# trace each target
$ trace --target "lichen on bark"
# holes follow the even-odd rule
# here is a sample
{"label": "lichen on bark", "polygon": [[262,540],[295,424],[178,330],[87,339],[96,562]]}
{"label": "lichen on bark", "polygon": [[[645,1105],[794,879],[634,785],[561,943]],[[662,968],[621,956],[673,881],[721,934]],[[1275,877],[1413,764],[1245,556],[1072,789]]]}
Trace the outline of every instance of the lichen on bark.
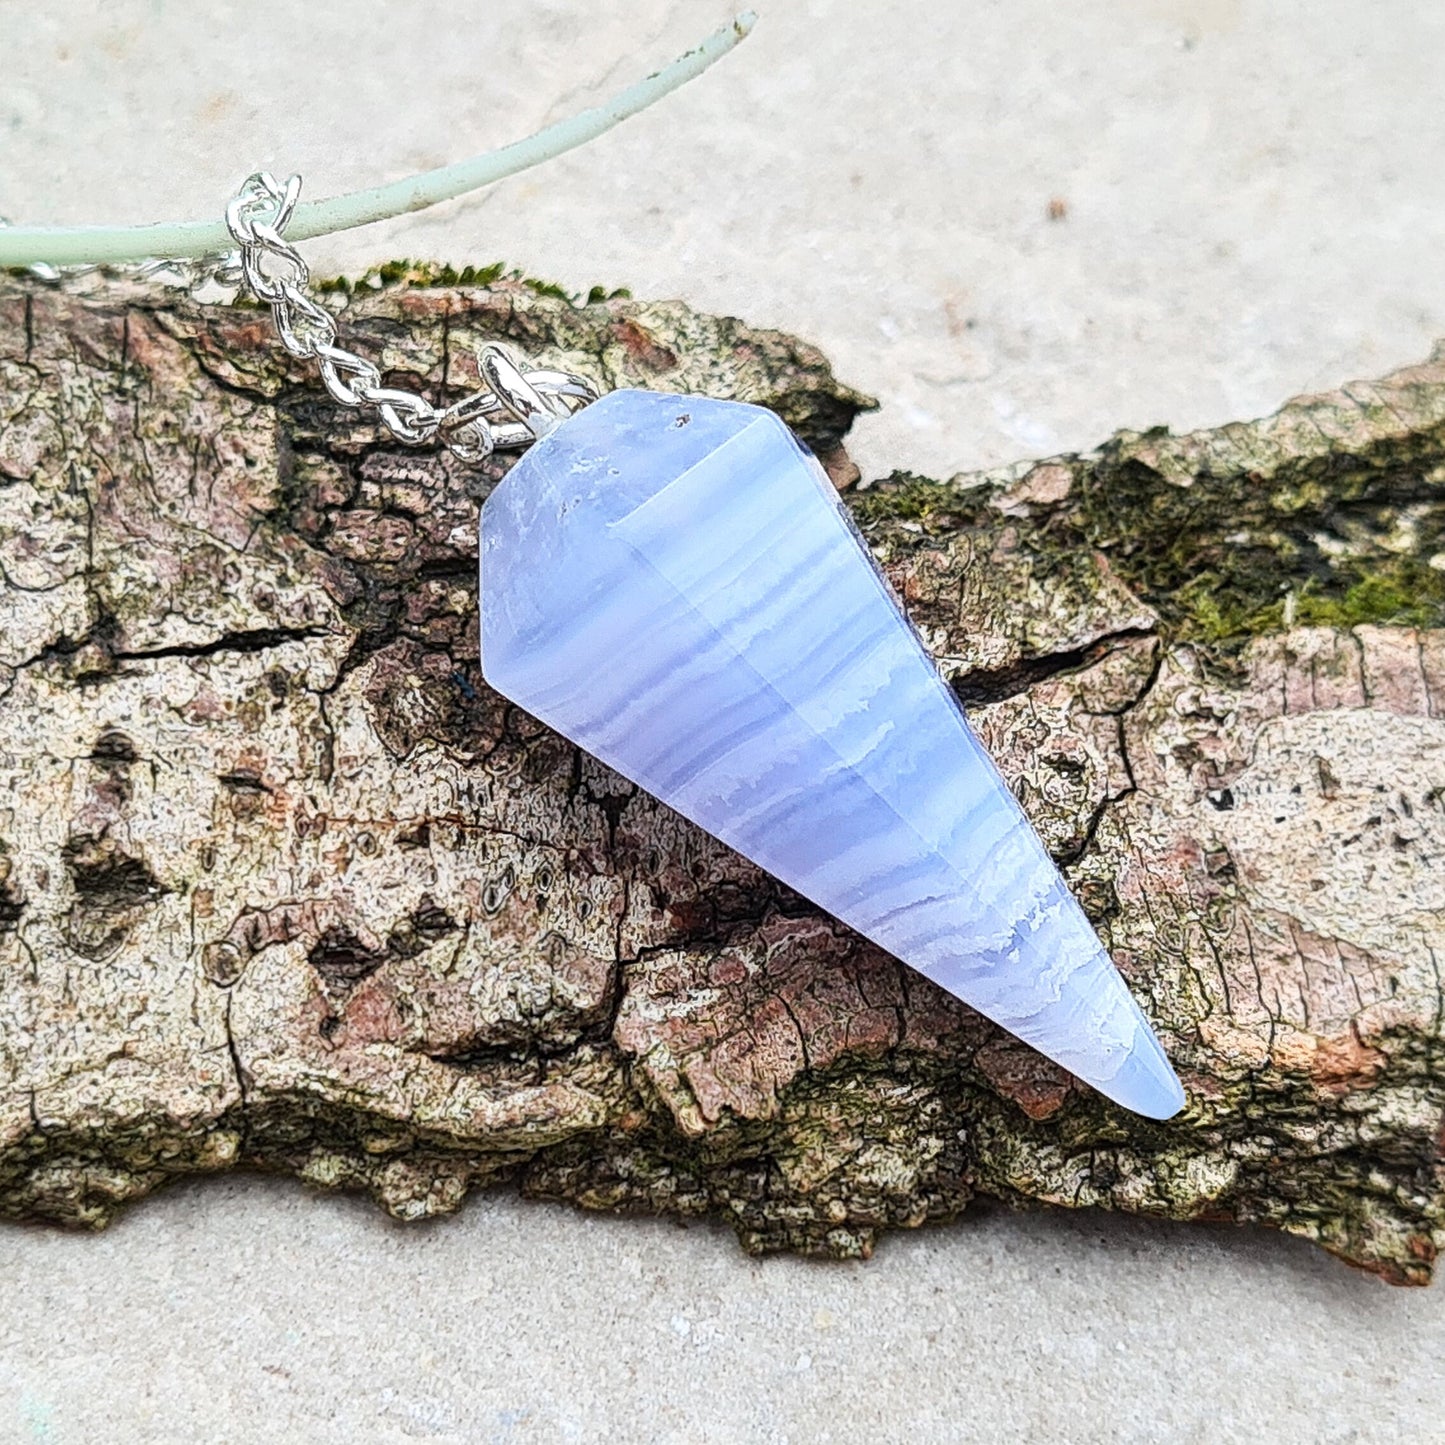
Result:
{"label": "lichen on bark", "polygon": [[[285,1170],[320,1186],[363,1188],[402,1218],[437,1214],[493,1180],[593,1207],[722,1216],[750,1248],[864,1254],[883,1228],[951,1218],[978,1196],[1287,1228],[1396,1281],[1425,1281],[1445,1235],[1440,1147],[1445,1092],[1438,957],[1445,909],[1445,357],[1372,384],[1292,403],[1271,419],[1185,436],[1122,433],[1095,452],[938,481],[902,477],[849,495],[870,544],[1164,1038],[1191,1096],[1187,1113],[1163,1125],[1125,1115],[488,691],[477,672],[474,538],[479,506],[506,462],[469,469],[439,452],[404,450],[334,406],[270,340],[264,314],[114,282],[58,289],[0,280],[0,1213],[92,1225],[171,1178],[238,1165]],[[579,305],[503,275],[403,271],[330,294],[346,333],[397,381],[449,399],[475,381],[474,346],[492,338],[605,381],[738,397],[775,408],[819,451],[842,486],[855,480],[841,442],[866,398],[838,383],[818,351],[777,333],[620,297]]]}

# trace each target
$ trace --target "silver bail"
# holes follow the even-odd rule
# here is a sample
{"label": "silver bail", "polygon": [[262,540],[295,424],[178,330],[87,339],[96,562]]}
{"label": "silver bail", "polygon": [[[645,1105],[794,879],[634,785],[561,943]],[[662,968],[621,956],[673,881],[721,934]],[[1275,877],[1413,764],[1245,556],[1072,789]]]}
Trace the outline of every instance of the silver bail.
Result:
{"label": "silver bail", "polygon": [[505,348],[491,343],[479,350],[477,358],[480,375],[504,410],[530,431],[534,439],[540,439],[559,425],[570,414],[561,398],[546,396],[532,384]]}

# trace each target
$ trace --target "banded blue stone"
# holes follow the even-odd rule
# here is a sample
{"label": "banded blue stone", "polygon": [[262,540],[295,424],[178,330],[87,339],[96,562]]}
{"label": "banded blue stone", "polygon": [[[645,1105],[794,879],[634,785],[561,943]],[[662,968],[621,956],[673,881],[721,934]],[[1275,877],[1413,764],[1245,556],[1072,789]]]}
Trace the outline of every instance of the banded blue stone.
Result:
{"label": "banded blue stone", "polygon": [[609,394],[561,424],[525,454],[484,505],[481,529],[482,668],[489,685],[837,917],[1124,1106],[1150,1117],[1168,1118],[1184,1104],[1183,1092],[1153,1032],[902,611],[818,464],[774,414],[744,404],[623,389]]}

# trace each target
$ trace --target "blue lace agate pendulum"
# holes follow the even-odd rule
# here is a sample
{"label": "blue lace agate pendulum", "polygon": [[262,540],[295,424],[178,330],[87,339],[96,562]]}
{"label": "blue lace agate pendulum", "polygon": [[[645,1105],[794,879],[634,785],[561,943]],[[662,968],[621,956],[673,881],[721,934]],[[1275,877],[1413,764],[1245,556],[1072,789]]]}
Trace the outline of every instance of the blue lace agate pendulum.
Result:
{"label": "blue lace agate pendulum", "polygon": [[1165,1119],[1183,1107],[1184,1093],[1151,1028],[904,615],[818,464],[776,416],[754,405],[620,389],[562,421],[541,417],[543,434],[484,503],[481,527],[481,668],[491,687],[1127,1109]]}
{"label": "blue lace agate pendulum", "polygon": [[1183,1091],[1149,1025],[902,612],[818,464],[774,414],[743,404],[628,389],[596,397],[587,380],[561,371],[523,370],[498,346],[477,355],[484,388],[443,409],[385,382],[377,365],[338,345],[335,319],[305,294],[308,266],[283,235],[302,183],[251,175],[226,207],[244,286],[270,307],[281,339],[293,356],[315,358],[329,394],[343,407],[376,409],[386,430],[409,444],[439,441],[465,461],[480,461],[498,447],[531,447],[484,503],[481,525],[481,658],[484,677],[495,690],[1123,1106],[1162,1119],[1183,1107]]}

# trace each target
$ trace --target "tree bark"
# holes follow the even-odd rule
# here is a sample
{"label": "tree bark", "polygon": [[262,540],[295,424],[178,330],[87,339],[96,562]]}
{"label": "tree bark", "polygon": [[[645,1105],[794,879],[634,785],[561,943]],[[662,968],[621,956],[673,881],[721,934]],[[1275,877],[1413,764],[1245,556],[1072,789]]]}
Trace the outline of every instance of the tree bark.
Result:
{"label": "tree bark", "polygon": [[[470,1188],[501,1179],[591,1207],[721,1216],[751,1249],[866,1254],[880,1229],[954,1217],[975,1197],[1275,1225],[1398,1282],[1426,1282],[1445,1235],[1441,957],[1445,932],[1445,355],[1379,382],[1293,402],[1268,420],[1189,435],[1121,433],[1095,452],[937,482],[902,476],[850,494],[863,531],[1158,1029],[1189,1091],[1187,1113],[1162,1125],[1124,1114],[489,692],[478,675],[474,539],[479,505],[503,469],[399,447],[342,411],[272,340],[267,315],[116,282],[51,289],[11,277],[0,291],[0,1214],[92,1225],[174,1177],[246,1164],[367,1192],[405,1219],[455,1209]],[[842,437],[868,399],[840,384],[812,347],[672,304],[573,303],[518,279],[462,286],[389,270],[387,283],[334,292],[345,335],[401,383],[449,397],[475,383],[475,344],[506,337],[537,359],[627,384],[736,397],[774,407],[850,483]]]}

